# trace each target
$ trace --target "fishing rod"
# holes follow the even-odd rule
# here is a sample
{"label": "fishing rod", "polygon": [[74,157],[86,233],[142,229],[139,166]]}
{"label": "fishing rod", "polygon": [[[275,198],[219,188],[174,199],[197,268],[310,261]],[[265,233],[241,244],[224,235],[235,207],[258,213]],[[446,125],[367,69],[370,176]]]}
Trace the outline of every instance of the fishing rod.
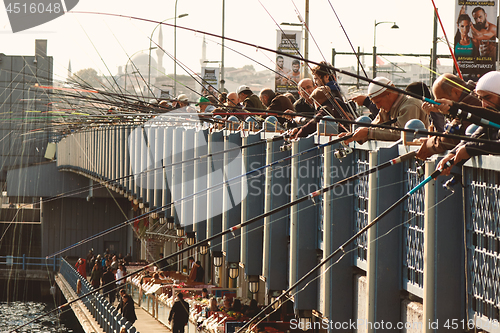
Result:
{"label": "fishing rod", "polygon": [[353,45],[345,29],[330,0],[328,0],[328,4],[329,3],[332,10],[344,33],[344,34],[348,41],[353,52],[356,57],[357,61],[361,68],[366,78],[368,78],[368,76],[360,59],[359,55],[355,50]]}
{"label": "fishing rod", "polygon": [[78,242],[54,253],[45,257],[48,259],[87,242],[97,238],[104,234],[111,232],[141,219],[149,216],[150,214],[159,212],[171,206],[216,188],[221,187],[241,178],[248,176],[254,173],[276,165],[294,158],[308,153],[340,142],[349,138],[353,135],[351,134],[307,149],[297,153],[277,160],[270,163],[249,171],[241,175],[236,176],[219,183],[200,190],[184,197],[173,201],[165,205],[153,209],[146,213],[140,215],[94,235],[81,240]]}
{"label": "fishing rod", "polygon": [[168,260],[177,256],[183,253],[197,248],[200,244],[204,244],[240,229],[264,218],[291,207],[308,200],[312,200],[316,197],[332,190],[341,185],[348,182],[368,175],[375,172],[410,159],[414,157],[417,152],[411,152],[392,159],[375,167],[358,173],[352,176],[343,179],[331,185],[327,186],[303,196],[300,198],[261,214],[246,221],[222,231],[192,245],[190,245],[174,253],[153,262],[136,271],[128,274],[115,281],[109,283],[93,290],[70,301],[46,313],[41,315],[22,325],[15,328],[12,332],[28,325],[33,322],[65,307],[66,307],[75,302],[85,298],[109,286],[117,281],[124,280],[145,270],[157,264],[163,260]]}
{"label": "fishing rod", "polygon": [[[260,316],[264,314],[269,309],[294,289],[301,283],[303,282],[337,254],[344,251],[347,246],[353,242],[360,236],[393,210],[400,204],[407,199],[413,194],[424,186],[433,179],[436,179],[443,171],[445,169],[452,166],[452,159],[444,165],[442,169],[437,169],[430,175],[399,199],[392,205],[346,241],[303,276],[294,283],[279,296],[274,299],[270,304],[265,307],[257,314],[236,331],[235,333],[241,332]],[[408,153],[399,157],[401,159],[407,155],[412,153]],[[407,158],[414,157],[412,156]]]}
{"label": "fishing rod", "polygon": [[438,19],[442,30],[445,37],[448,48],[451,55],[452,56],[455,67],[456,70],[460,78],[463,80],[463,77],[456,58],[454,53],[449,42],[446,32],[443,25],[437,8],[435,4],[434,0],[431,0],[432,3],[434,8],[435,14]]}
{"label": "fishing rod", "polygon": [[[199,33],[218,38],[223,38],[227,40],[254,48],[263,50],[284,56],[303,61],[317,65],[324,65],[317,62],[280,51],[233,38],[199,30],[176,25],[177,28],[196,33]],[[375,84],[400,93],[411,96],[417,99],[428,102],[432,104],[440,104],[433,100],[417,94],[403,90],[394,86],[385,84],[366,77],[337,68],[328,64],[325,67],[339,73],[371,83]],[[143,21],[152,23],[161,24],[172,27],[175,25],[165,22],[160,22],[153,20],[133,16],[118,14],[98,12],[71,11],[71,13],[80,14],[88,14],[112,16],[125,18]]]}

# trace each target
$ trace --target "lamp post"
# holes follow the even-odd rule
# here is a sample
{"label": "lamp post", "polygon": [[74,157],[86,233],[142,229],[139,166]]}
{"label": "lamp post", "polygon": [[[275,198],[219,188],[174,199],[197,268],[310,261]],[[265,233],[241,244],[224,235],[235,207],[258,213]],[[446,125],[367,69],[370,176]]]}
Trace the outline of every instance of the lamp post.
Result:
{"label": "lamp post", "polygon": [[150,82],[151,66],[151,51],[152,41],[153,35],[156,29],[163,23],[169,20],[174,19],[180,18],[188,16],[188,14],[182,14],[178,16],[175,14],[177,16],[170,18],[168,18],[162,21],[156,25],[151,34],[150,39],[150,43],[149,56],[148,61],[149,59],[148,70],[148,86],[150,86]]}
{"label": "lamp post", "polygon": [[399,29],[399,27],[395,22],[387,21],[377,22],[375,19],[374,28],[374,34],[373,53],[373,68],[372,70],[373,74],[373,78],[377,77],[376,76],[377,71],[376,68],[376,56],[377,58],[376,49],[376,29],[379,24],[388,23],[389,23],[393,24],[391,28],[392,29]]}

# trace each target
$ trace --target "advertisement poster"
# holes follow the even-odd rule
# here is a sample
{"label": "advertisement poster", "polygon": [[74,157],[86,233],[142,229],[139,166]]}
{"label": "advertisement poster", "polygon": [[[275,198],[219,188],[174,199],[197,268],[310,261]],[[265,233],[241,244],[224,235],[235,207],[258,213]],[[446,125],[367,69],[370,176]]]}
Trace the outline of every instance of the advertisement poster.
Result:
{"label": "advertisement poster", "polygon": [[203,87],[201,92],[203,96],[212,95],[220,90],[219,89],[219,73],[220,69],[216,68],[202,67],[202,69]]}
{"label": "advertisement poster", "polygon": [[[290,92],[297,96],[298,96],[297,84],[301,79],[301,68],[302,64],[299,60],[284,56],[278,54],[276,57],[275,92],[280,93]],[[277,30],[277,50],[284,53],[296,56],[300,56],[302,49],[301,51],[302,31],[285,31]]]}
{"label": "advertisement poster", "polygon": [[497,48],[497,15],[498,13],[497,0],[491,1],[474,1],[458,0],[456,10],[456,20],[454,44],[454,52],[464,79],[476,81],[485,73],[496,70]]}

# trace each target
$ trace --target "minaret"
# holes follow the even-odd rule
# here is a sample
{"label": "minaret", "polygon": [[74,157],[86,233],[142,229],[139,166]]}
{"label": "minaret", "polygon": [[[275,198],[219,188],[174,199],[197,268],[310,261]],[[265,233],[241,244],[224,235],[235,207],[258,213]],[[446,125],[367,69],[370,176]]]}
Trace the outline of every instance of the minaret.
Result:
{"label": "minaret", "polygon": [[162,65],[162,59],[164,55],[163,46],[163,37],[161,24],[159,28],[158,41],[158,48],[156,51],[158,61],[157,64],[158,67],[156,71],[158,77],[158,71],[163,72],[164,72],[164,69]]}
{"label": "minaret", "polygon": [[206,55],[206,46],[207,44],[205,39],[205,35],[203,36],[202,47],[202,54],[200,62],[201,63],[201,67],[205,67],[206,65],[205,61],[207,60]]}
{"label": "minaret", "polygon": [[68,70],[67,75],[68,81],[72,76],[71,61],[70,59],[69,62],[67,72]]}

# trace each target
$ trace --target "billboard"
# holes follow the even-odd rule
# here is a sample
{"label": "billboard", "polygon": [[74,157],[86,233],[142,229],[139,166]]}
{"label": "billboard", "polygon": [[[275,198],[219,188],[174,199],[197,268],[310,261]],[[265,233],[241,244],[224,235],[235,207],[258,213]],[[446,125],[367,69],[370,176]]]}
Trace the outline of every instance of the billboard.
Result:
{"label": "billboard", "polygon": [[[287,56],[277,55],[276,59],[275,82],[275,92],[280,93],[290,92],[297,96],[298,94],[297,83],[302,79],[301,74],[301,67],[302,65],[300,61]],[[287,31],[277,30],[277,50],[284,53],[296,56],[300,56],[301,52],[302,31]]]}
{"label": "billboard", "polygon": [[457,0],[455,28],[454,51],[459,67],[464,79],[476,81],[485,73],[496,70],[497,48],[497,15],[498,11],[497,4],[497,0],[491,1],[479,1]]}
{"label": "billboard", "polygon": [[203,96],[209,95],[213,95],[217,92],[219,91],[219,73],[220,69],[218,68],[202,67],[202,76],[203,80],[202,81],[203,85],[202,90],[201,92]]}

